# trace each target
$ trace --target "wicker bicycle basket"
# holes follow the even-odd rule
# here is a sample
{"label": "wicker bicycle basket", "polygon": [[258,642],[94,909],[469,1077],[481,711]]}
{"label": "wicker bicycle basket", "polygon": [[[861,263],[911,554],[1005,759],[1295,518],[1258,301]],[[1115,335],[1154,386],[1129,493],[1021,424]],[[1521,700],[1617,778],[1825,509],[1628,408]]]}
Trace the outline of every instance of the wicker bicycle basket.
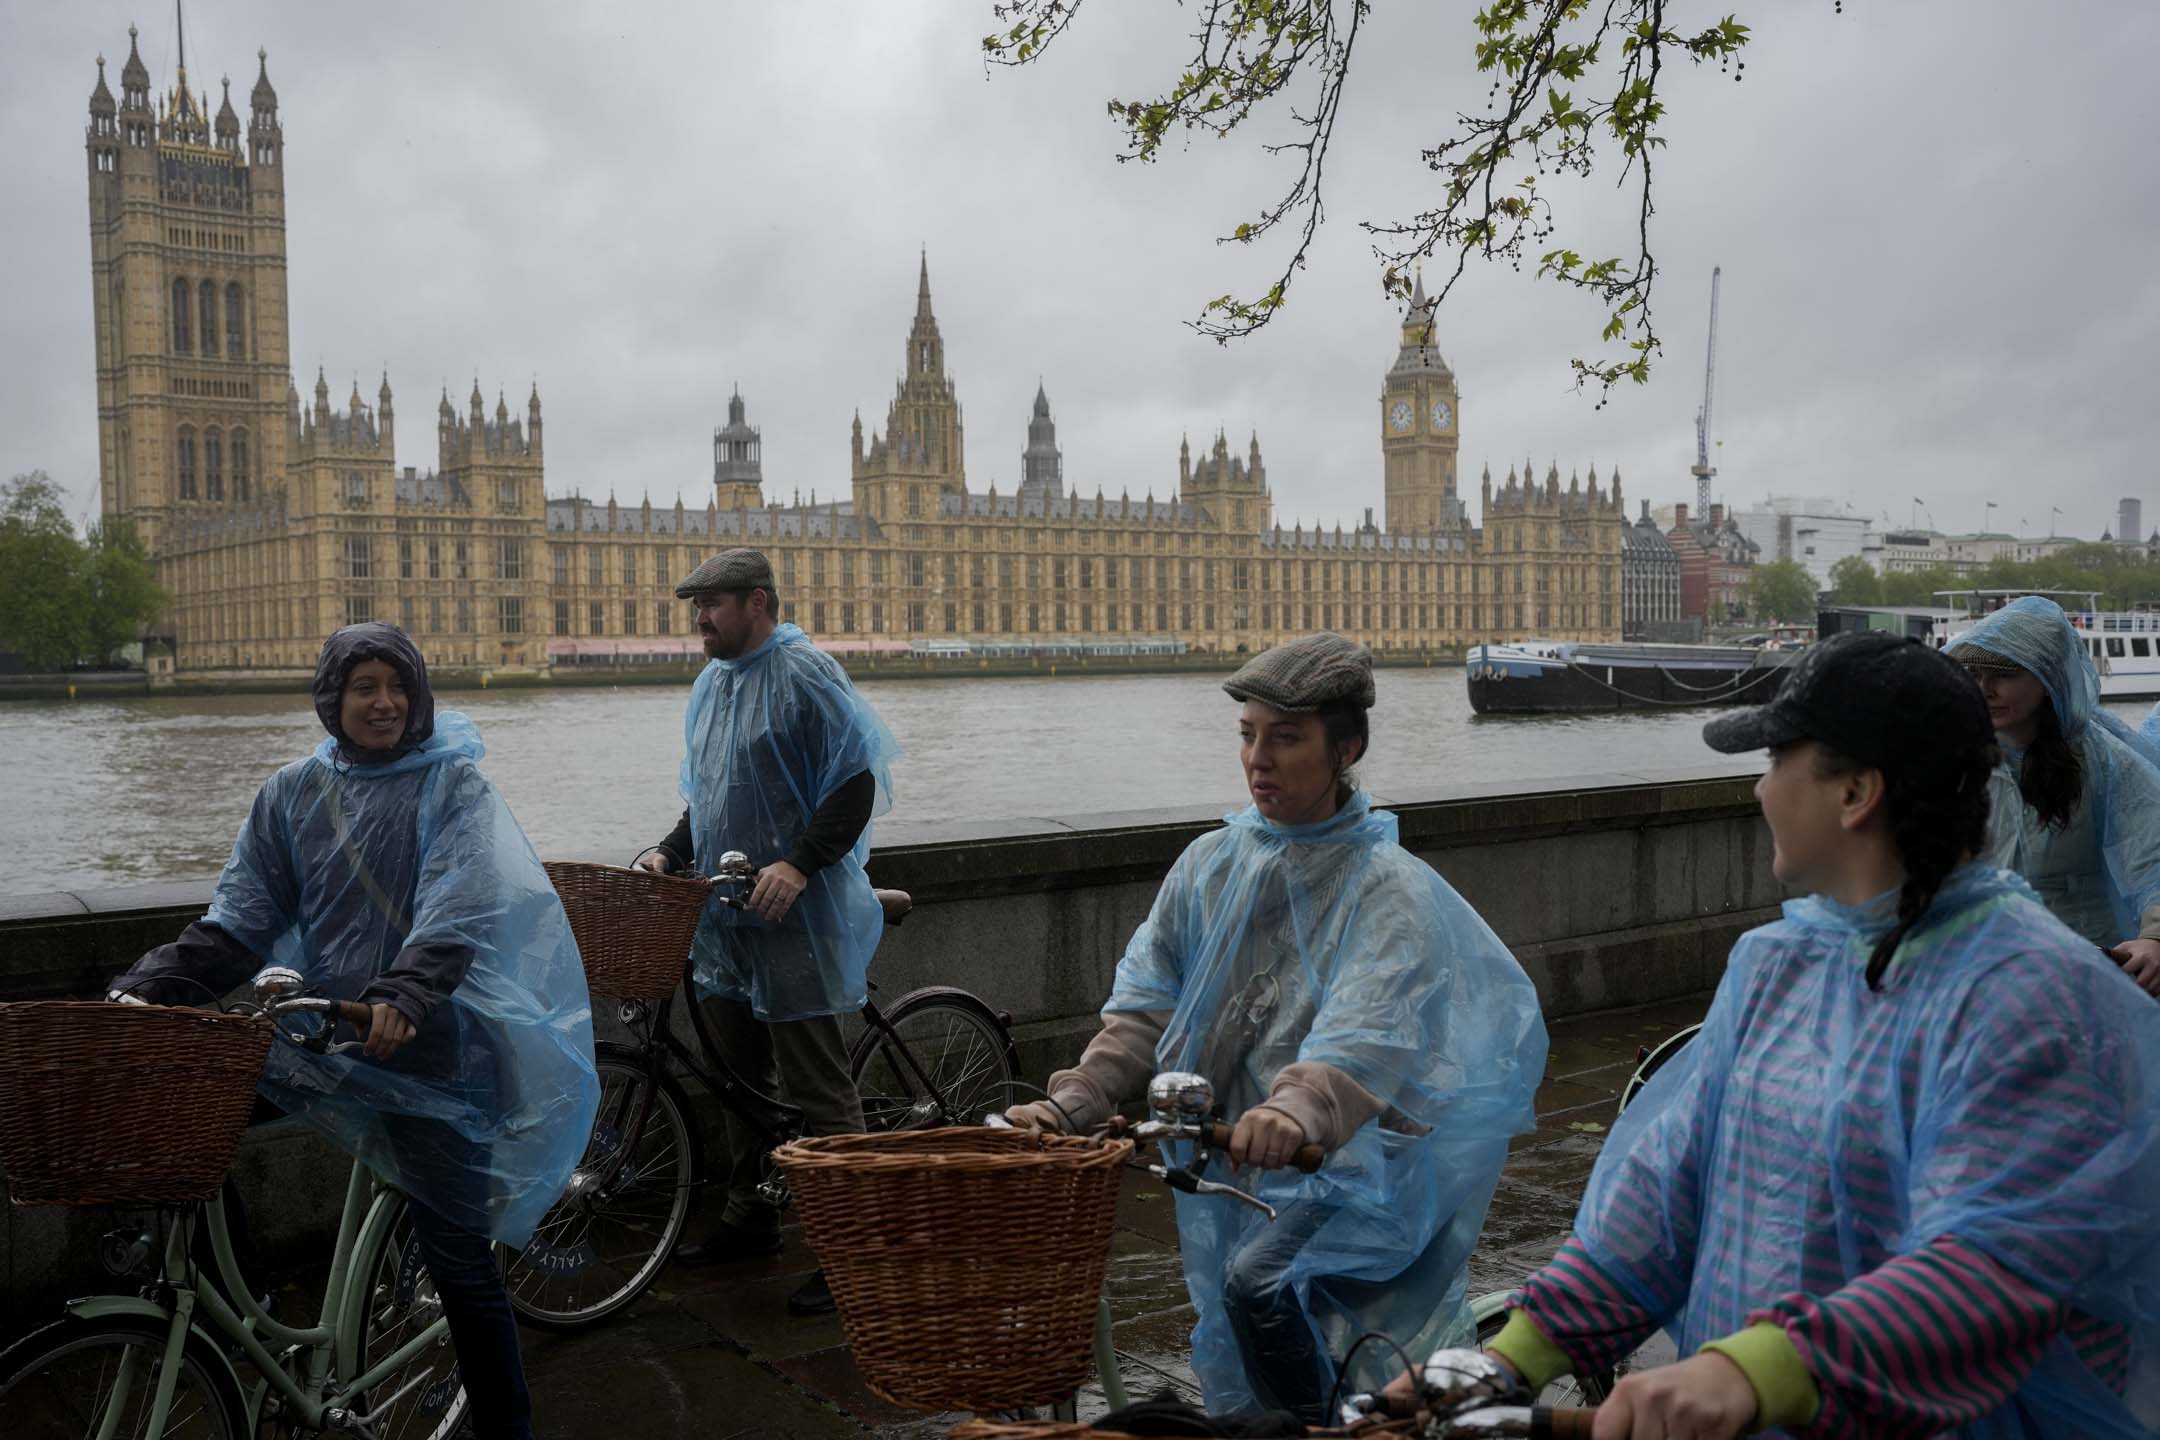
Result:
{"label": "wicker bicycle basket", "polygon": [[79,1206],[180,1204],[206,1198],[217,1189],[238,1144],[274,1033],[268,1019],[191,1008],[134,1006],[78,1001],[0,1003],[0,1159],[14,1203]]}
{"label": "wicker bicycle basket", "polygon": [[710,891],[700,880],[658,875],[645,870],[577,862],[547,861],[543,866],[567,913],[592,992],[620,999],[655,1000],[668,996],[682,982],[698,920]]}
{"label": "wicker bicycle basket", "polygon": [[1094,1315],[1105,1277],[1121,1173],[1132,1144],[988,1129],[950,1129],[812,1138],[782,1146],[773,1153],[788,1180],[807,1241],[824,1267],[857,1363],[872,1389],[895,1404],[926,1410],[998,1411],[1050,1403],[1075,1391],[1090,1372]]}

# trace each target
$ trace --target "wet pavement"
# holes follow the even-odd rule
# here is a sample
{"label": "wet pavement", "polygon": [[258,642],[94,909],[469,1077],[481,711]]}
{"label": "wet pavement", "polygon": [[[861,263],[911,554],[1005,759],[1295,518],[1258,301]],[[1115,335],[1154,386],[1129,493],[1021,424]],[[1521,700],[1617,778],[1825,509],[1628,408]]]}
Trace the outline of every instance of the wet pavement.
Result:
{"label": "wet pavement", "polygon": [[[927,1416],[892,1406],[871,1393],[852,1360],[838,1320],[789,1317],[784,1301],[816,1263],[791,1226],[783,1254],[768,1260],[706,1270],[671,1268],[629,1311],[590,1331],[564,1335],[526,1331],[524,1350],[540,1432],[552,1440],[616,1440],[620,1437],[864,1437],[923,1440],[944,1436],[959,1416]],[[1705,997],[1559,1022],[1552,1027],[1547,1077],[1537,1096],[1538,1129],[1516,1140],[1471,1267],[1472,1294],[1510,1288],[1550,1257],[1562,1242],[1640,1047],[1651,1046],[1703,1016]],[[1123,1379],[1136,1396],[1167,1387],[1197,1395],[1184,1360],[1192,1314],[1185,1300],[1170,1197],[1146,1176],[1130,1175],[1120,1203],[1108,1286]],[[1082,1393],[1082,1415],[1101,1408],[1100,1396]]]}

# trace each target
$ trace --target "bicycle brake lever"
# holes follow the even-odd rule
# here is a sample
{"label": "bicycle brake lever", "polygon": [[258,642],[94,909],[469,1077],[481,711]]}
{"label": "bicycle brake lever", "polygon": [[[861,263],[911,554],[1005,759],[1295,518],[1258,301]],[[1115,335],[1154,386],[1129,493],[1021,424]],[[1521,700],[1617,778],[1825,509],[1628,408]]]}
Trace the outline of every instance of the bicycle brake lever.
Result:
{"label": "bicycle brake lever", "polygon": [[1227,1196],[1258,1210],[1272,1222],[1277,1216],[1277,1211],[1271,1205],[1246,1191],[1230,1185],[1202,1179],[1186,1170],[1160,1166],[1147,1166],[1148,1172],[1175,1190],[1192,1195],[1220,1195]]}

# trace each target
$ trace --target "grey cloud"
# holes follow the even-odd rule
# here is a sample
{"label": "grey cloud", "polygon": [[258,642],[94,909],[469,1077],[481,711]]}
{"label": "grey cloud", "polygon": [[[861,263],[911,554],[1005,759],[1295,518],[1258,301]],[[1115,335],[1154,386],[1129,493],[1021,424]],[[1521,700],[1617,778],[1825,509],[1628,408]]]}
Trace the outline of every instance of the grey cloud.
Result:
{"label": "grey cloud", "polygon": [[[205,1],[190,14],[193,79],[251,84],[256,45],[268,46],[289,137],[294,368],[304,390],[320,357],[336,394],[387,366],[407,417],[426,416],[440,386],[521,392],[537,376],[548,407],[550,489],[699,500],[728,389],[742,384],[780,492],[844,493],[850,414],[880,425],[913,304],[917,247],[927,243],[939,315],[966,409],[971,482],[1013,485],[1037,376],[1049,387],[1075,486],[1168,492],[1180,434],[1260,436],[1285,515],[1345,523],[1381,499],[1376,398],[1397,323],[1356,220],[1407,216],[1435,192],[1417,150],[1485,96],[1469,62],[1470,6],[1383,4],[1374,14],[1330,169],[1329,224],[1282,320],[1227,350],[1182,328],[1205,296],[1267,281],[1277,257],[1212,243],[1277,191],[1284,166],[1256,152],[1281,126],[1124,166],[1103,100],[1147,93],[1177,73],[1183,10],[1098,0],[1039,70],[984,74],[977,55],[988,3],[560,7],[380,3],[359,21],[266,0]],[[1443,348],[1463,378],[1465,463],[1622,467],[1632,497],[1685,496],[1710,265],[1726,266],[1718,425],[1727,498],[1823,492],[1903,520],[1917,494],[1946,528],[2025,517],[2097,534],[2121,494],[2144,494],[2157,434],[2145,376],[2160,292],[2144,253],[2160,204],[2142,148],[2156,118],[2140,60],[2160,42],[2160,10],[2088,0],[2036,12],[2004,0],[1847,8],[1752,1],[1736,8],[1757,30],[1744,84],[1701,72],[1677,77],[1670,147],[1657,155],[1664,357],[1653,382],[1600,410],[1569,389],[1565,361],[1596,333],[1595,304],[1496,267],[1473,266],[1441,315]],[[0,24],[0,179],[12,201],[0,223],[0,416],[8,471],[44,465],[94,506],[95,440],[81,133],[94,53],[124,57],[128,9],[102,4],[11,7]],[[1627,243],[1627,199],[1604,180],[1566,195],[1579,249],[1601,253]],[[170,82],[170,18],[144,9],[145,53],[161,87]],[[431,426],[407,421],[402,462],[429,465]]]}

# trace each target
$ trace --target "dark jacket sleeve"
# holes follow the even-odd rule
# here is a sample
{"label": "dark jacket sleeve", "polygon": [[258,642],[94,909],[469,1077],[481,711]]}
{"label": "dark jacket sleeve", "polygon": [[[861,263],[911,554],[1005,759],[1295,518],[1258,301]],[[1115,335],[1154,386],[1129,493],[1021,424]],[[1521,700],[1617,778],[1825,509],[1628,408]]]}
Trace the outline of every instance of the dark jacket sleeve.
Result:
{"label": "dark jacket sleeve", "polygon": [[694,862],[694,843],[692,837],[690,812],[686,806],[674,830],[657,846],[668,854],[676,870],[688,869]]}
{"label": "dark jacket sleeve", "polygon": [[841,783],[813,815],[805,831],[785,860],[807,877],[833,863],[853,847],[869,823],[876,801],[876,778],[868,769]]}
{"label": "dark jacket sleeve", "polygon": [[265,962],[219,926],[200,920],[189,925],[176,941],[147,951],[129,970],[114,978],[109,987],[156,1004],[211,1006],[251,978]]}
{"label": "dark jacket sleeve", "polygon": [[458,942],[440,941],[406,946],[383,973],[370,984],[360,999],[369,1004],[387,1004],[396,1010],[417,1029],[427,1020],[437,1005],[461,983],[475,956],[473,947]]}

